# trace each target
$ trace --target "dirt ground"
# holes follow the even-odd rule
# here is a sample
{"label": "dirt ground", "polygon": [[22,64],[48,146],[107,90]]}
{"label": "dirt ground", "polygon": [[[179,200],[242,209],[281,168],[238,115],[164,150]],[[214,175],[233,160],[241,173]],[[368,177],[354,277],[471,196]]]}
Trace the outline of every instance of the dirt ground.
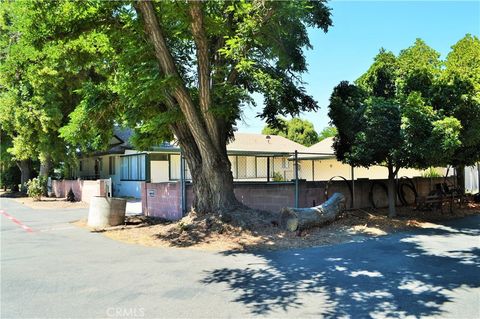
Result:
{"label": "dirt ground", "polygon": [[31,198],[24,195],[20,193],[9,193],[1,191],[0,193],[0,197],[7,197],[12,198],[16,201],[30,208],[35,209],[73,209],[88,208],[90,204],[82,202],[70,202],[65,199],[67,198],[60,198],[42,197],[40,201],[36,201]]}
{"label": "dirt ground", "polygon": [[[127,217],[126,224],[122,226],[112,227],[108,229],[91,229],[92,232],[100,232],[112,239],[128,243],[154,247],[172,247],[219,251],[244,251],[254,249],[280,249],[316,246],[358,240],[362,238],[380,236],[399,231],[416,228],[432,227],[432,223],[444,220],[458,218],[469,215],[480,214],[480,204],[469,203],[451,213],[447,210],[442,213],[416,211],[411,208],[398,208],[398,218],[387,218],[387,210],[357,210],[345,212],[335,221],[326,225],[295,233],[287,232],[276,226],[262,228],[255,231],[247,230],[241,227],[234,227],[213,217],[201,218],[192,213],[177,222],[173,222],[142,216]],[[85,221],[77,221],[77,226],[86,227]]]}

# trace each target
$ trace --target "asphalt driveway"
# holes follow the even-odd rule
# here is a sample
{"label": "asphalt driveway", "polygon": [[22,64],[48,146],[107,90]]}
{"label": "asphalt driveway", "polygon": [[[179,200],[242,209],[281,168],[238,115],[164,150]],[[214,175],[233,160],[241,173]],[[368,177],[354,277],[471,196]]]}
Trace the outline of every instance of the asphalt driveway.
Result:
{"label": "asphalt driveway", "polygon": [[101,235],[73,226],[67,222],[86,216],[87,210],[34,210],[2,197],[0,218],[1,228],[1,318],[210,318],[281,317],[377,318],[391,317],[480,318],[480,215],[447,223],[443,226],[350,243],[306,249],[242,254],[227,254],[176,249],[150,248],[116,242]]}

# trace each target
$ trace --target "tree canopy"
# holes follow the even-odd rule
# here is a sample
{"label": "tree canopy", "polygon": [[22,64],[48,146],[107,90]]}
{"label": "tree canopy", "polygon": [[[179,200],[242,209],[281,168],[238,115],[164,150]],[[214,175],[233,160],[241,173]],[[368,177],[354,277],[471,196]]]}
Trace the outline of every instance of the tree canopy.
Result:
{"label": "tree canopy", "polygon": [[0,47],[2,51],[0,58],[0,119],[3,129],[12,141],[11,145],[7,150],[19,164],[22,171],[22,185],[29,176],[28,162],[39,160],[41,164],[39,169],[39,173],[46,176],[53,163],[57,163],[61,161],[73,161],[75,156],[75,147],[69,146],[64,139],[60,137],[59,130],[68,123],[68,116],[73,110],[79,101],[79,95],[77,91],[85,80],[89,78],[93,70],[89,67],[81,67],[72,57],[88,50],[82,43],[71,43],[47,41],[42,40],[45,35],[35,28],[38,17],[33,16],[32,12],[26,11],[31,4],[14,2],[2,4],[0,8]]}
{"label": "tree canopy", "polygon": [[432,103],[435,108],[447,115],[453,116],[461,121],[462,127],[460,138],[462,144],[455,153],[450,164],[457,166],[466,166],[473,165],[480,160],[480,51],[480,41],[478,37],[467,35],[455,44],[444,62],[445,66],[434,88],[432,95]]}
{"label": "tree canopy", "polygon": [[[9,40],[27,41],[29,49],[36,52],[33,59],[25,62],[31,68],[39,68],[34,74],[45,72],[52,83],[38,83],[29,78],[28,83],[36,89],[25,99],[32,104],[33,95],[45,98],[36,85],[51,87],[55,95],[34,105],[42,114],[46,112],[48,125],[40,125],[42,129],[59,126],[60,136],[74,148],[91,149],[107,142],[115,123],[135,129],[134,143],[138,147],[144,149],[175,136],[181,147],[192,175],[195,198],[194,205],[198,212],[219,212],[240,206],[233,194],[233,180],[226,151],[226,142],[233,137],[234,123],[240,118],[245,104],[254,102],[249,95],[256,92],[264,96],[264,107],[260,115],[271,126],[279,125],[278,116],[297,116],[301,111],[317,110],[317,104],[303,87],[301,76],[307,69],[303,50],[311,48],[307,28],[320,28],[326,32],[331,25],[330,12],[324,1],[210,1],[206,2],[150,1],[43,1],[17,1],[2,5],[8,12],[8,28],[20,35]],[[15,96],[14,105],[25,105],[24,96],[15,88],[8,88],[7,96]],[[15,139],[19,135],[14,127],[11,134]],[[68,113],[68,125],[63,121]],[[14,124],[14,118],[4,120]],[[41,61],[38,66],[31,61]],[[68,94],[57,95],[60,91]]]}
{"label": "tree canopy", "polygon": [[326,126],[319,134],[318,142],[319,141],[321,141],[327,138],[331,137],[335,137],[338,133],[338,132],[335,126]]}
{"label": "tree canopy", "polygon": [[[422,41],[418,39],[413,46],[401,51],[398,57],[382,49],[376,57],[371,67],[353,84],[342,82],[334,89],[330,100],[329,115],[338,131],[334,146],[338,159],[355,166],[386,165],[389,173],[389,215],[395,215],[395,177],[401,167],[426,168],[430,166],[448,165],[452,162],[456,153],[462,144],[461,135],[463,127],[461,121],[451,114],[447,114],[442,108],[434,108],[431,104],[435,86],[440,76],[440,66],[439,55]],[[445,101],[441,100],[443,106]]]}
{"label": "tree canopy", "polygon": [[319,138],[317,133],[314,128],[313,124],[307,120],[303,120],[299,118],[293,118],[289,120],[281,118],[277,121],[279,122],[275,127],[265,126],[262,131],[262,134],[271,135],[277,135],[282,136],[298,143],[306,146],[310,146],[318,142]]}

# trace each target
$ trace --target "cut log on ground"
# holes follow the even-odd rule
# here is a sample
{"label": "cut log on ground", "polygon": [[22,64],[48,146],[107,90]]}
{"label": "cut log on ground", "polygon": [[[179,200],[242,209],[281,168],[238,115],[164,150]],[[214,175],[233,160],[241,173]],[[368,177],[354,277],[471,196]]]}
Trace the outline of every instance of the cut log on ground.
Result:
{"label": "cut log on ground", "polygon": [[281,212],[281,221],[283,226],[288,230],[293,232],[294,231],[301,230],[321,225],[327,222],[332,221],[345,209],[345,198],[343,194],[339,193],[334,193],[330,199],[329,199],[321,205],[315,207],[305,208],[284,208]]}

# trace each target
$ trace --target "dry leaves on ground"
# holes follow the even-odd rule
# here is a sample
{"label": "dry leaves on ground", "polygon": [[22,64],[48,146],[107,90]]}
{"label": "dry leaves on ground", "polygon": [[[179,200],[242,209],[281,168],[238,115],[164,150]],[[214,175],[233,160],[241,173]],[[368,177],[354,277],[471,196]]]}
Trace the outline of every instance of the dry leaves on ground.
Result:
{"label": "dry leaves on ground", "polygon": [[18,197],[13,199],[14,200],[30,208],[35,209],[75,209],[88,208],[90,204],[83,202],[70,202],[65,199],[67,198],[60,198],[42,197],[40,201],[36,201],[29,197]]}
{"label": "dry leaves on ground", "polygon": [[447,213],[418,212],[407,208],[399,208],[399,218],[388,218],[385,210],[357,210],[346,212],[335,221],[322,227],[316,227],[297,233],[286,232],[276,225],[266,223],[253,230],[229,224],[214,216],[198,216],[193,212],[177,222],[172,222],[143,216],[137,217],[128,217],[125,225],[101,230],[107,237],[124,242],[156,247],[185,247],[204,250],[227,251],[240,251],[252,249],[279,249],[318,246],[328,244],[346,242],[372,236],[382,236],[393,232],[421,227],[426,222],[457,218],[468,215],[480,213],[480,204],[468,204],[464,208],[456,210],[453,214]]}

